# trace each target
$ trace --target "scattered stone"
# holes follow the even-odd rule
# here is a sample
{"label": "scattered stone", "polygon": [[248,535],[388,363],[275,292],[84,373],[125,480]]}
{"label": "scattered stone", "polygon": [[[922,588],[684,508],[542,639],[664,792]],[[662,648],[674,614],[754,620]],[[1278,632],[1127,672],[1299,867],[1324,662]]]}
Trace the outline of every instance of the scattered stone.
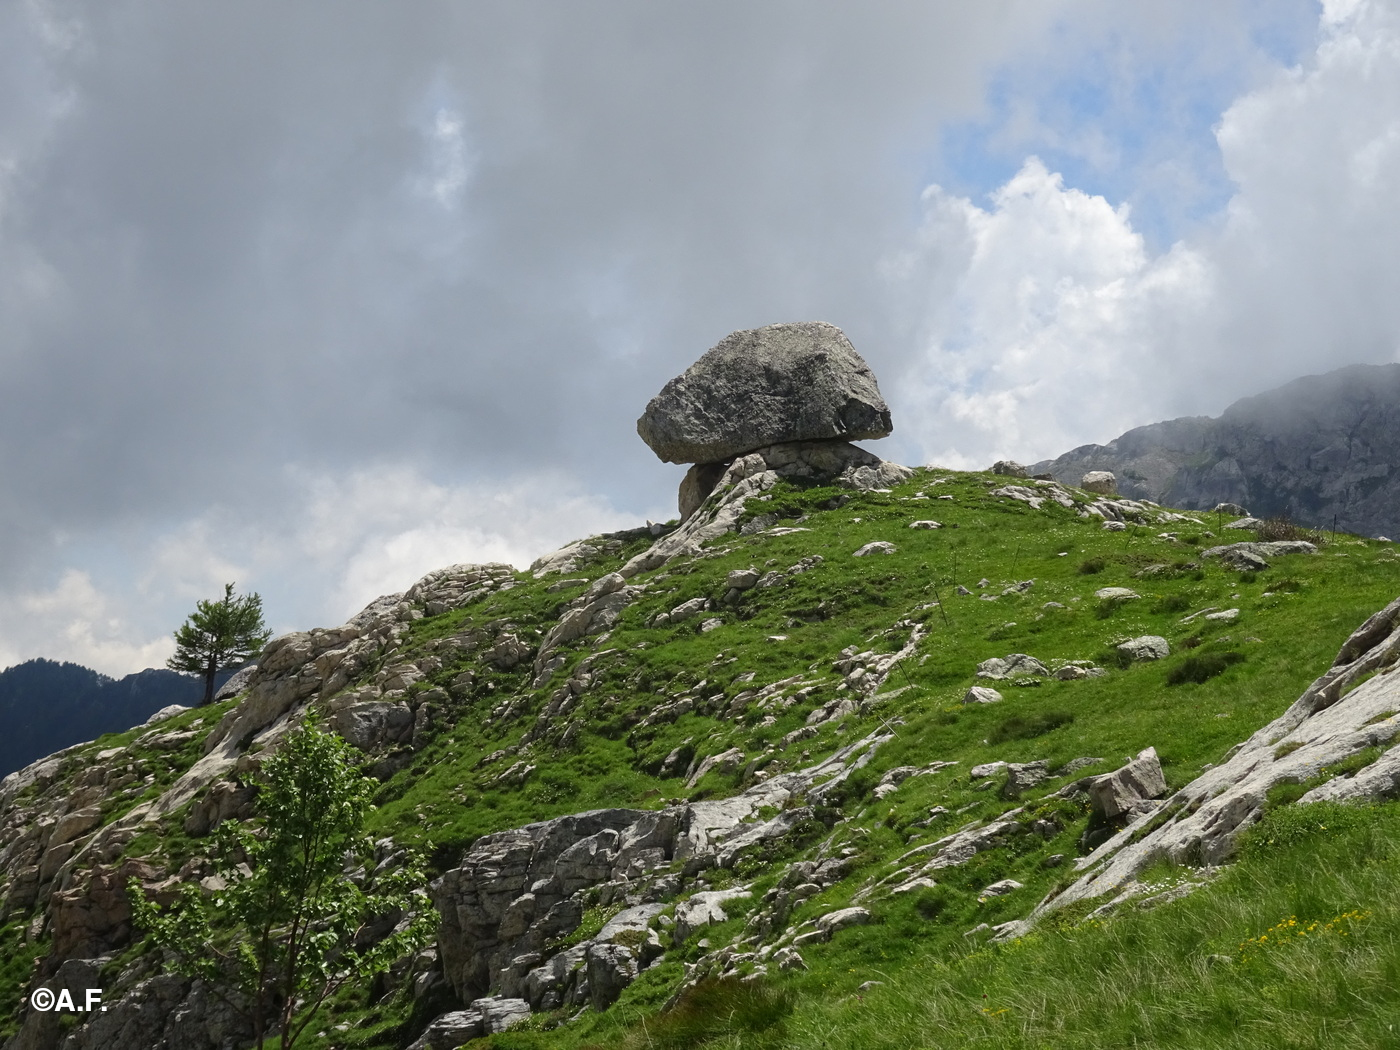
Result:
{"label": "scattered stone", "polygon": [[990,658],[978,664],[977,678],[995,680],[1026,677],[1030,676],[1049,677],[1050,670],[1040,661],[1026,654],[1012,653],[1003,658]]}
{"label": "scattered stone", "polygon": [[965,586],[960,584],[955,589],[955,593],[960,596],[968,596],[972,594],[972,591]]}
{"label": "scattered stone", "polygon": [[1249,516],[1249,512],[1241,506],[1237,504],[1228,502],[1220,502],[1212,509],[1211,513],[1234,515],[1236,518]]}
{"label": "scattered stone", "polygon": [[1125,531],[1127,526],[1124,522],[1115,520],[1107,520],[1103,522],[1102,529],[1105,531]]}
{"label": "scattered stone", "polygon": [[1209,621],[1228,622],[1232,622],[1238,619],[1240,615],[1240,611],[1237,607],[1229,609],[1205,614],[1204,619]]}
{"label": "scattered stone", "polygon": [[1120,587],[1106,587],[1095,591],[1095,598],[1102,601],[1121,602],[1140,599],[1140,595],[1128,588]]}
{"label": "scattered stone", "polygon": [[1255,530],[1263,524],[1262,520],[1253,517],[1245,516],[1225,524],[1223,528],[1227,529],[1244,530]]}
{"label": "scattered stone", "polygon": [[979,898],[983,898],[1003,896],[1023,888],[1023,884],[1013,879],[1005,879],[993,883],[984,888],[979,894]]}
{"label": "scattered stone", "polygon": [[999,702],[1003,699],[1003,695],[994,688],[983,686],[972,686],[962,698],[963,703],[989,704]]}
{"label": "scattered stone", "polygon": [[1095,494],[1111,496],[1117,494],[1116,477],[1111,471],[1091,471],[1082,476],[1080,487],[1084,490]]}
{"label": "scattered stone", "polygon": [[177,704],[173,704],[162,708],[151,715],[142,725],[153,725],[183,713],[192,709],[191,707]]}
{"label": "scattered stone", "polygon": [[915,529],[928,530],[938,529],[942,527],[941,523],[931,520],[917,520],[910,523],[909,528]]}
{"label": "scattered stone", "polygon": [[806,970],[807,966],[801,954],[794,947],[788,946],[779,949],[772,957],[773,961],[781,971],[800,970]]}
{"label": "scattered stone", "polygon": [[1007,768],[1008,764],[1004,761],[994,761],[972,767],[968,773],[971,780],[982,779],[996,775]]}
{"label": "scattered stone", "polygon": [[751,589],[758,584],[761,574],[753,569],[739,569],[730,571],[727,575],[726,582],[728,588],[741,591]]}
{"label": "scattered stone", "polygon": [[1012,800],[1019,798],[1022,793],[1043,783],[1050,778],[1048,760],[1037,760],[1027,763],[1011,763],[1006,766],[1008,778],[1001,791],[1003,799]]}
{"label": "scattered stone", "polygon": [[1004,460],[992,464],[991,473],[999,475],[1026,478],[1030,476],[1026,467],[1014,461]]}
{"label": "scattered stone", "polygon": [[821,916],[817,921],[818,930],[829,936],[836,931],[853,926],[868,924],[871,920],[871,914],[867,909],[860,907],[848,907]]}
{"label": "scattered stone", "polygon": [[839,328],[822,322],[801,322],[733,332],[653,397],[637,424],[638,434],[662,460],[675,463],[714,464],[766,446],[790,442],[825,440],[858,440],[884,437],[893,431],[890,415],[871,370]]}
{"label": "scattered stone", "polygon": [[1168,641],[1160,636],[1145,635],[1133,638],[1118,644],[1115,649],[1135,661],[1145,661],[1162,659],[1170,655],[1170,647]]}
{"label": "scattered stone", "polygon": [[861,547],[853,553],[853,557],[863,557],[872,554],[895,554],[898,548],[894,544],[884,541],[874,541]]}

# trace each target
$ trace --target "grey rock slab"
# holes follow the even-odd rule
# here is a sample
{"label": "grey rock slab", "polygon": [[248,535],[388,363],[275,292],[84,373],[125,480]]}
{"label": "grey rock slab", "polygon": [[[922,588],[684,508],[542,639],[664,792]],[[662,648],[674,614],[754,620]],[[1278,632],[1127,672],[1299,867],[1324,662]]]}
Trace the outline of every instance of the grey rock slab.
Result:
{"label": "grey rock slab", "polygon": [[971,703],[986,704],[1000,702],[1003,698],[1002,694],[994,688],[983,686],[973,686],[963,695],[962,703]]}
{"label": "grey rock slab", "polygon": [[1117,493],[1117,478],[1112,472],[1099,470],[1100,471],[1091,471],[1083,475],[1080,481],[1080,488],[1091,493],[1111,496]]}
{"label": "grey rock slab", "polygon": [[698,892],[676,905],[674,935],[675,945],[681,945],[696,931],[707,926],[724,922],[728,917],[723,907],[724,902],[748,898],[752,895],[747,887],[735,887],[730,889]]}
{"label": "grey rock slab", "polygon": [[1136,600],[1141,596],[1127,587],[1104,587],[1095,591],[1095,598],[1104,601],[1112,601],[1116,602]]}
{"label": "grey rock slab", "polygon": [[862,546],[853,553],[853,557],[862,557],[874,554],[891,554],[896,553],[898,548],[893,544],[886,541],[873,541]]}
{"label": "grey rock slab", "polygon": [[821,322],[801,322],[733,332],[653,397],[637,424],[638,434],[662,460],[674,463],[714,463],[778,443],[831,439],[856,440],[884,437],[893,431],[890,413],[871,370],[838,327]]}
{"label": "grey rock slab", "polygon": [[869,924],[872,917],[870,912],[866,909],[861,907],[849,907],[822,915],[817,921],[817,928],[828,936],[835,931],[852,926]]}
{"label": "grey rock slab", "polygon": [[1024,888],[1023,884],[1013,879],[1003,879],[984,887],[978,896],[983,898],[1002,896]]}
{"label": "grey rock slab", "polygon": [[698,554],[703,544],[738,529],[748,501],[772,488],[781,479],[798,479],[862,490],[885,488],[909,479],[914,473],[910,468],[891,463],[844,441],[812,441],[781,444],[760,448],[728,463],[715,487],[678,529],[656,540],[651,547],[630,559],[619,571],[626,578],[658,568],[677,556]]}
{"label": "grey rock slab", "polygon": [[1111,773],[1095,778],[1088,787],[1091,806],[1100,817],[1113,819],[1132,811],[1139,802],[1161,798],[1166,792],[1167,786],[1155,748],[1149,747],[1138,754],[1133,760]]}
{"label": "grey rock slab", "polygon": [[1135,661],[1148,661],[1162,659],[1170,655],[1170,646],[1167,640],[1160,636],[1145,635],[1127,640],[1117,645],[1116,649]]}

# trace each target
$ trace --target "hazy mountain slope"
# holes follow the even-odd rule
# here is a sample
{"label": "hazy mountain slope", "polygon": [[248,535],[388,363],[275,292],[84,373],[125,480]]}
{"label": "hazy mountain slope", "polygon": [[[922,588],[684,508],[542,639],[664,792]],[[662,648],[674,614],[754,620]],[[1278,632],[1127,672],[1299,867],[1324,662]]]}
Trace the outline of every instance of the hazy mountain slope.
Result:
{"label": "hazy mountain slope", "polygon": [[1300,378],[1271,391],[1233,403],[1218,419],[1187,417],[1133,429],[1105,445],[1086,445],[1032,467],[1032,473],[1050,473],[1066,484],[1076,484],[1087,470],[1113,470],[1125,495],[1206,511],[1221,501],[1241,504],[1257,516],[1287,515],[1300,524],[1376,536],[1400,534],[1400,475],[1392,467],[1400,461],[1400,364],[1351,366],[1321,375]]}
{"label": "hazy mountain slope", "polygon": [[46,660],[41,658],[0,670],[0,777],[63,748],[138,724],[158,710],[171,704],[194,705],[202,698],[202,682],[164,669],[148,669],[116,680],[76,664]]}

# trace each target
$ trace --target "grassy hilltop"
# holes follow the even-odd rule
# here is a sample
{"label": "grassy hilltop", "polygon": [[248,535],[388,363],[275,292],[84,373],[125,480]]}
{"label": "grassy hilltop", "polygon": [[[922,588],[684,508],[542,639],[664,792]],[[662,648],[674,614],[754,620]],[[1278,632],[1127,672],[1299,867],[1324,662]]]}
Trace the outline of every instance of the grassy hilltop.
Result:
{"label": "grassy hilltop", "polygon": [[[742,530],[629,582],[647,586],[610,630],[563,646],[566,665],[537,689],[529,659],[506,670],[440,643],[475,629],[540,641],[569,601],[652,542],[644,535],[615,538],[577,572],[534,579],[529,573],[467,606],[415,620],[394,659],[440,657],[409,693],[437,691],[444,713],[424,745],[382,784],[372,831],[423,850],[442,873],[481,835],[596,807],[660,808],[677,801],[727,797],[762,778],[806,767],[870,733],[894,734],[791,834],[744,855],[735,866],[684,879],[681,893],[747,885],[752,895],[724,903],[726,918],[665,953],[603,1014],[567,1007],[471,1045],[487,1047],[1057,1047],[1371,1047],[1400,1043],[1400,806],[1291,806],[1280,791],[1265,820],[1245,836],[1236,862],[1217,873],[1163,866],[1151,876],[1164,889],[1205,882],[1189,896],[1165,891],[1152,907],[1066,908],[1022,939],[992,944],[988,928],[1023,916],[1071,876],[1072,863],[1113,829],[1097,826],[1084,795],[1059,789],[1154,746],[1174,791],[1293,703],[1364,619],[1400,594],[1400,559],[1392,543],[1324,534],[1318,553],[1275,557],[1265,572],[1236,572],[1201,550],[1254,537],[1203,513],[1109,530],[1079,509],[1095,497],[1072,490],[1073,508],[1048,500],[1038,507],[996,492],[1013,478],[930,469],[886,493],[781,485],[749,505]],[[785,970],[751,955],[762,939],[739,944],[726,978],[699,982],[663,1011],[692,970],[754,932],[750,921],[795,862],[820,855],[847,858],[843,877],[792,907],[790,927],[858,902],[873,920],[800,947],[804,966]],[[318,1025],[311,1047],[401,1047],[454,1002],[443,984],[417,1001],[404,983],[343,994]],[[1012,811],[1023,833],[937,873],[936,884],[891,896],[908,851]],[[90,744],[92,752],[128,745],[151,782],[105,803],[104,821],[157,794],[200,755],[198,732],[179,749],[140,752],[135,731]],[[206,847],[175,817],[127,842],[125,853],[172,872]],[[27,936],[33,912],[6,918],[3,994],[16,996],[45,940]],[[981,660],[1028,653],[1050,669],[1101,668],[1085,677],[976,681]],[[1002,797],[1005,775],[971,776],[982,763],[1042,761],[1059,773],[1016,798]],[[587,685],[567,717],[538,719],[552,693],[586,661]],[[1133,663],[1114,646],[1142,634],[1167,638],[1171,656]],[[851,673],[911,645],[871,696]],[[726,600],[728,573],[739,568],[781,575]],[[678,623],[652,626],[658,615],[699,597],[713,607]],[[214,725],[232,703],[181,715],[168,729]],[[621,903],[590,909],[578,936],[597,931]],[[973,684],[996,686],[999,703],[963,703]],[[739,751],[687,786],[703,758]],[[1137,598],[1098,599],[1108,587],[1129,588]],[[884,774],[902,766],[921,770],[894,784]],[[1239,615],[1215,620],[1192,614],[1210,608]],[[1021,885],[1001,894],[985,891],[1005,879]],[[895,550],[853,555],[876,540]]]}

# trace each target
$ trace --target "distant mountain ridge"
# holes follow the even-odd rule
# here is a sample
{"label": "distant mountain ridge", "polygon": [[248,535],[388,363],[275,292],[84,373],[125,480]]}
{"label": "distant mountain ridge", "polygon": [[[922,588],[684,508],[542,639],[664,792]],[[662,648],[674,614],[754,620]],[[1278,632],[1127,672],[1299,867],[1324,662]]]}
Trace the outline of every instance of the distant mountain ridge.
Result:
{"label": "distant mountain ridge", "polygon": [[[21,768],[40,757],[109,732],[120,732],[145,721],[152,714],[169,704],[196,705],[202,698],[203,682],[165,669],[148,669],[115,679],[78,664],[37,658],[0,671],[0,767],[0,777]],[[220,675],[220,684],[229,676]]]}
{"label": "distant mountain ridge", "polygon": [[1050,473],[1062,482],[1074,484],[1089,470],[1113,471],[1121,494],[1190,509],[1209,509],[1222,501],[1240,504],[1258,518],[1285,515],[1300,524],[1372,536],[1400,534],[1400,474],[1392,466],[1400,461],[1400,364],[1349,366],[1320,375],[1303,377],[1264,393],[1236,401],[1218,417],[1184,417],[1136,428],[1103,445],[1089,444],[1031,466],[1032,473]]}

